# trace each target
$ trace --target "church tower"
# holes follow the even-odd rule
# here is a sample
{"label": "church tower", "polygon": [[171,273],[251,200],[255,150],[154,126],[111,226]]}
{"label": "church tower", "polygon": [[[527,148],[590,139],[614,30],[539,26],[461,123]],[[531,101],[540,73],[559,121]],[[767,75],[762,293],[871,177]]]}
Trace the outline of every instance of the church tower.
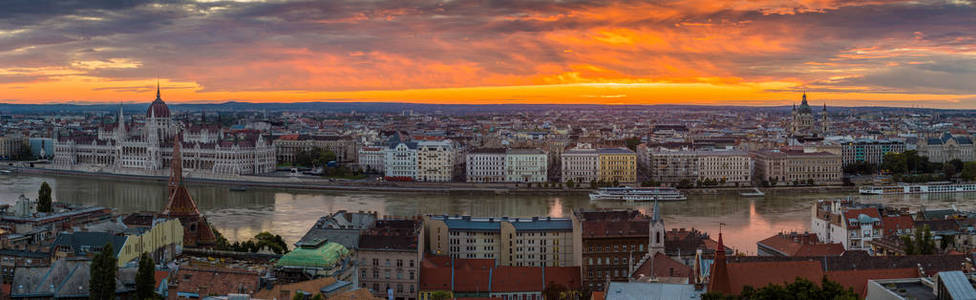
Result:
{"label": "church tower", "polygon": [[658,253],[665,254],[665,235],[666,231],[663,219],[661,216],[659,204],[657,200],[655,200],[654,204],[652,217],[649,223],[649,241],[648,254],[653,258]]}
{"label": "church tower", "polygon": [[829,132],[829,125],[827,109],[826,103],[824,103],[821,118],[821,132],[822,136],[827,136]]}

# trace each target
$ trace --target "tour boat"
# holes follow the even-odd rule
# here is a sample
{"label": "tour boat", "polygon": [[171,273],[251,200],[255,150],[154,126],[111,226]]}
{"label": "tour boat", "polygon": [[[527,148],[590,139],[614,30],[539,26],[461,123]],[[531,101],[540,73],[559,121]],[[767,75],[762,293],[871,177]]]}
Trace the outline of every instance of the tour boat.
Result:
{"label": "tour boat", "polygon": [[860,188],[859,191],[861,194],[870,195],[897,194],[912,194],[935,193],[976,192],[976,184],[930,184],[928,185],[908,185],[886,186],[868,186]]}
{"label": "tour boat", "polygon": [[739,192],[740,196],[747,197],[761,197],[765,196],[765,193],[764,193],[760,190],[757,188],[753,188],[755,189],[751,192]]}
{"label": "tour boat", "polygon": [[675,188],[667,187],[649,187],[643,188],[621,187],[609,187],[599,189],[590,193],[589,196],[591,200],[612,200],[635,201],[652,201],[656,200],[665,201],[674,201],[687,200],[687,198]]}

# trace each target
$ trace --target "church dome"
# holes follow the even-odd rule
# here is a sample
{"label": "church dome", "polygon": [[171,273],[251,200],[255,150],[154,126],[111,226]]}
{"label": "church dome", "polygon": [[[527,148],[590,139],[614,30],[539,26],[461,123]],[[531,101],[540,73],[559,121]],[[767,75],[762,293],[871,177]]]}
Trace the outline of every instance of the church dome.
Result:
{"label": "church dome", "polygon": [[170,112],[167,105],[163,101],[160,96],[160,91],[158,86],[157,88],[157,95],[156,99],[152,102],[147,111],[147,117],[150,117],[154,116],[158,118],[170,118]]}

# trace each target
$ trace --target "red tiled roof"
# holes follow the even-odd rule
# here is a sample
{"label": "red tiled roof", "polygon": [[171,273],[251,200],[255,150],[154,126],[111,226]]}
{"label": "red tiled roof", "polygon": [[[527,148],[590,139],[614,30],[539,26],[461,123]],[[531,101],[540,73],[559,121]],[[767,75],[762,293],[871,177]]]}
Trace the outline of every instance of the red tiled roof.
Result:
{"label": "red tiled roof", "polygon": [[859,215],[864,214],[870,217],[880,219],[881,218],[879,210],[876,208],[863,208],[859,209],[849,209],[843,213],[844,217],[843,223],[847,224],[847,220],[852,219],[857,219]]}
{"label": "red tiled roof", "polygon": [[552,283],[556,283],[566,287],[572,290],[577,290],[582,288],[581,279],[581,271],[580,267],[577,266],[573,267],[545,267],[544,272],[545,282],[547,286]]}
{"label": "red tiled roof", "polygon": [[887,236],[890,235],[895,235],[898,233],[898,229],[909,230],[914,229],[915,223],[911,216],[901,215],[903,216],[886,216],[881,218],[882,222],[882,226],[884,230],[883,235]]}
{"label": "red tiled roof", "polygon": [[454,292],[469,292],[486,291],[490,290],[490,286],[491,270],[494,265],[494,260],[490,259],[455,259],[454,274]]}
{"label": "red tiled roof", "polygon": [[844,251],[843,244],[835,243],[826,244],[819,241],[816,234],[812,233],[791,233],[787,234],[779,233],[757,243],[776,250],[787,256],[826,256],[841,255]]}
{"label": "red tiled roof", "polygon": [[176,273],[177,288],[178,292],[195,293],[202,295],[226,295],[232,293],[252,293],[258,290],[259,274],[254,272],[241,270],[220,268],[202,267],[194,267],[184,266]]}
{"label": "red tiled roof", "polygon": [[746,285],[757,289],[772,284],[782,284],[794,281],[797,277],[802,278],[815,282],[820,282],[823,275],[822,267],[819,261],[784,261],[780,262],[762,262],[740,263],[728,263],[727,266],[730,291],[735,294],[740,293]]}
{"label": "red tiled roof", "polygon": [[866,285],[868,280],[875,279],[887,279],[910,278],[919,277],[917,268],[901,268],[897,269],[884,269],[862,270],[830,271],[825,274],[829,280],[837,282],[845,287],[851,288],[862,298],[866,296]]}
{"label": "red tiled roof", "polygon": [[657,252],[653,259],[649,259],[639,266],[632,277],[637,278],[656,277],[654,278],[669,277],[677,277],[688,278],[689,282],[693,282],[693,273],[690,267],[673,259],[665,254]]}
{"label": "red tiled roof", "polygon": [[521,292],[540,291],[543,289],[542,268],[538,267],[503,266],[499,266],[494,269],[492,276],[491,288],[492,292]]}

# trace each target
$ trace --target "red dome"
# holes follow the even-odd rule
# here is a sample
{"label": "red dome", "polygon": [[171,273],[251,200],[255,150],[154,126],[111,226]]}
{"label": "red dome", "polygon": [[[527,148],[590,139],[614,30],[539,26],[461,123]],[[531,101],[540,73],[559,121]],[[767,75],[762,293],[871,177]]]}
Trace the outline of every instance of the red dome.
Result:
{"label": "red dome", "polygon": [[157,98],[150,106],[147,111],[147,117],[154,116],[158,118],[166,118],[170,117],[170,112],[167,106],[161,99]]}
{"label": "red dome", "polygon": [[170,118],[170,112],[167,105],[162,101],[159,87],[157,84],[157,96],[155,100],[151,104],[147,111],[147,117],[151,117],[154,116],[158,118]]}

